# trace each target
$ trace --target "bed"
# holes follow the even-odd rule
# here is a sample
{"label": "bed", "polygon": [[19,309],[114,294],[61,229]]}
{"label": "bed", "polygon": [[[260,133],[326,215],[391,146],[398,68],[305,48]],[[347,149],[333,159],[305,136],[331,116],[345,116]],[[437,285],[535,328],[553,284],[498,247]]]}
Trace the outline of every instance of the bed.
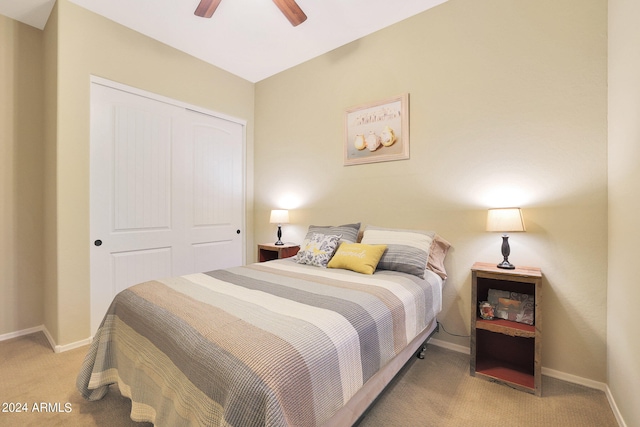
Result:
{"label": "bed", "polygon": [[[148,421],[160,426],[348,426],[355,422],[412,355],[420,349],[437,326],[436,316],[441,309],[443,278],[427,267],[421,275],[376,268],[374,274],[365,274],[347,269],[306,264],[301,252],[298,257],[141,283],[125,290],[116,296],[94,338],[77,379],[77,388],[88,401],[102,399],[111,384],[118,384],[121,393],[132,400],[131,418],[136,421]],[[337,260],[340,251],[328,248]],[[345,240],[339,240],[339,248],[347,247]]]}

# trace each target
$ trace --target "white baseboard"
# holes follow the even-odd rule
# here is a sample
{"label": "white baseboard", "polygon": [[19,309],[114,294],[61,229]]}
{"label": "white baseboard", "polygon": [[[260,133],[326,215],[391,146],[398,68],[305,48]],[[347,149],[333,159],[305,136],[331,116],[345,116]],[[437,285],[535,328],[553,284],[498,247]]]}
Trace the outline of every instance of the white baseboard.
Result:
{"label": "white baseboard", "polygon": [[83,340],[68,344],[63,346],[58,346],[60,345],[55,346],[55,353],[59,353],[75,349],[90,344],[92,341],[91,337]]}
{"label": "white baseboard", "polygon": [[0,336],[0,341],[4,341],[10,339],[23,336],[42,331],[44,330],[44,325],[40,325],[35,327],[34,327],[1,335]]}
{"label": "white baseboard", "polygon": [[56,351],[56,345],[55,341],[46,327],[43,324],[42,329],[42,331],[47,339],[49,343],[49,344],[54,352],[59,353],[59,351]]}
{"label": "white baseboard", "polygon": [[[606,396],[613,413],[618,423],[619,427],[627,427],[607,384],[555,370],[548,368],[542,367],[541,371],[543,375],[591,388],[603,391]],[[463,346],[432,338],[429,343],[440,347],[470,355],[470,348]]]}
{"label": "white baseboard", "polygon": [[433,338],[428,341],[429,344],[432,344],[442,348],[444,348],[469,355],[470,351],[469,347],[464,346]]}
{"label": "white baseboard", "polygon": [[92,337],[62,346],[56,344],[50,333],[44,325],[40,325],[35,327],[0,335],[0,341],[6,340],[31,334],[39,332],[43,332],[50,346],[55,353],[59,353],[71,350],[90,344],[92,340]]}
{"label": "white baseboard", "polygon": [[542,367],[541,371],[543,375],[558,379],[572,383],[585,386],[591,388],[600,390],[604,392],[608,389],[608,386],[604,383],[588,379],[552,369],[548,368]]}
{"label": "white baseboard", "polygon": [[605,383],[599,382],[570,374],[548,368],[542,367],[542,374],[554,378],[566,381],[572,383],[603,391],[607,399],[619,426],[620,427],[627,427],[626,423],[623,418],[616,404],[608,385]]}
{"label": "white baseboard", "polygon": [[618,423],[619,427],[627,427],[627,425],[622,416],[610,390],[607,384],[605,393],[609,402],[611,408]]}

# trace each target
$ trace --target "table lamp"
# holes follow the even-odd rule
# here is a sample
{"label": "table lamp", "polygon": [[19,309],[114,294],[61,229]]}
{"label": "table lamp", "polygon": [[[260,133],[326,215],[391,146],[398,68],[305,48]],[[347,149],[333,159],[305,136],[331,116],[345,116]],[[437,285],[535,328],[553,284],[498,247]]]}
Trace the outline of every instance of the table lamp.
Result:
{"label": "table lamp", "polygon": [[525,227],[522,213],[520,208],[498,208],[496,209],[489,209],[488,212],[486,230],[494,232],[503,232],[502,238],[503,240],[501,250],[502,248],[503,261],[497,265],[498,268],[509,269],[515,269],[515,266],[508,261],[508,257],[510,253],[510,249],[508,241],[508,232],[518,232],[525,231]]}
{"label": "table lamp", "polygon": [[288,210],[272,210],[270,217],[270,224],[278,224],[278,228],[277,235],[278,239],[275,245],[285,245],[281,240],[282,234],[281,225],[289,223],[289,214]]}

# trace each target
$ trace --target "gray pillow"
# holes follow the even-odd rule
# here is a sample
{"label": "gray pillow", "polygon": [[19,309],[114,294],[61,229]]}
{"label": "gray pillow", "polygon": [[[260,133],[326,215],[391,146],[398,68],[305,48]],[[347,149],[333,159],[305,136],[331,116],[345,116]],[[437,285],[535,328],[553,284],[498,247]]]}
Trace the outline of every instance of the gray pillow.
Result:
{"label": "gray pillow", "polygon": [[305,241],[311,238],[314,233],[318,233],[328,235],[342,235],[341,242],[356,243],[357,241],[358,235],[360,228],[360,223],[356,223],[352,224],[348,224],[337,226],[321,226],[309,225],[308,232],[305,238]]}
{"label": "gray pillow", "polygon": [[383,244],[387,245],[387,249],[384,253],[377,266],[377,270],[389,270],[403,272],[424,278],[432,242],[435,236],[435,232],[428,231],[382,228],[382,227],[367,226],[364,232],[362,240],[362,244]]}

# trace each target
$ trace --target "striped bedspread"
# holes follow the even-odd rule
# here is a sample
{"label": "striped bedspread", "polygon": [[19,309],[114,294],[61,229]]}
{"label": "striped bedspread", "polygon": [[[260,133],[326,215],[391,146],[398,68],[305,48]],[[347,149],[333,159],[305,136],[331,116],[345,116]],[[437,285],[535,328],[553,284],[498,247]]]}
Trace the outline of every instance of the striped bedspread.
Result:
{"label": "striped bedspread", "polygon": [[122,394],[132,399],[132,420],[152,422],[159,426],[318,426],[323,424],[351,398],[363,384],[423,330],[441,309],[441,283],[433,274],[423,280],[403,273],[381,272],[368,276],[349,271],[300,265],[290,260],[278,260],[269,262],[148,282],[131,287],[116,296],[95,336],[77,379],[78,390],[89,400],[99,400],[108,392],[108,385],[117,383]]}

